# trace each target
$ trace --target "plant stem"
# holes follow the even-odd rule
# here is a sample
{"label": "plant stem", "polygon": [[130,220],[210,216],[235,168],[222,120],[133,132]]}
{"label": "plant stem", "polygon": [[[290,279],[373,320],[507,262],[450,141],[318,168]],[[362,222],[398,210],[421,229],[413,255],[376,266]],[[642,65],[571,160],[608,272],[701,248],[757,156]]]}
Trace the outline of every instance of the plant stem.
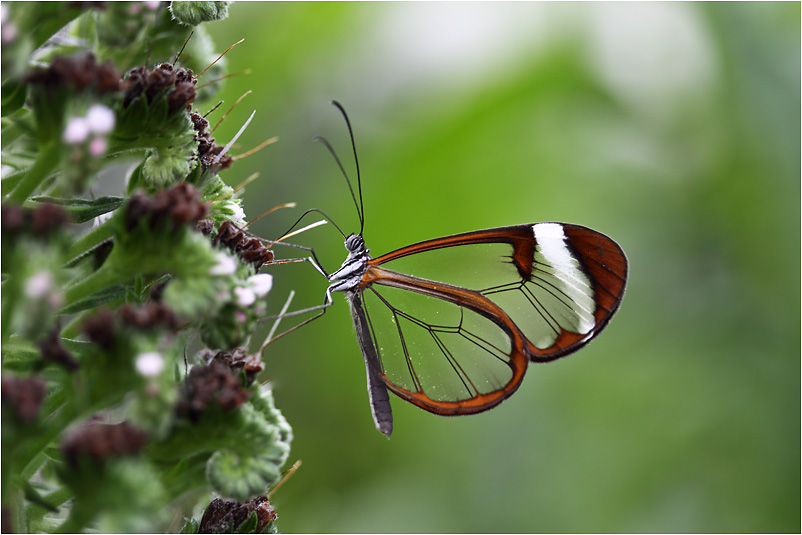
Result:
{"label": "plant stem", "polygon": [[65,290],[64,309],[83,299],[88,297],[97,292],[111,286],[128,282],[128,277],[117,270],[109,267],[109,263],[104,263],[99,269]]}
{"label": "plant stem", "polygon": [[70,260],[67,262],[67,266],[70,266],[93,248],[113,236],[113,225],[108,220],[90,231],[75,242],[72,245],[68,251],[67,256]]}

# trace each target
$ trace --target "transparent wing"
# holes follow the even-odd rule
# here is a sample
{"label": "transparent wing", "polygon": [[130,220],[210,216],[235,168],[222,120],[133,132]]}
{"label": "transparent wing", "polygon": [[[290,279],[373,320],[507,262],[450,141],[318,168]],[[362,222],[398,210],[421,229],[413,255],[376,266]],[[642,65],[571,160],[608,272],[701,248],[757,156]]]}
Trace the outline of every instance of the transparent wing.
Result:
{"label": "transparent wing", "polygon": [[[522,379],[528,362],[524,350],[525,342],[507,317],[498,317],[494,305],[480,294],[441,285],[424,293],[378,283],[370,285],[361,291],[361,298],[371,337],[381,368],[380,372],[389,389],[401,397],[431,412],[448,415],[480,412],[495,406],[517,389]],[[391,274],[407,282],[418,280],[382,270],[380,276]]]}
{"label": "transparent wing", "polygon": [[585,344],[601,331],[618,307],[623,296],[628,267],[625,255],[619,246],[605,235],[581,226],[556,223],[539,223],[472,232],[418,243],[392,252],[372,260],[371,265],[386,265],[392,269],[431,281],[440,281],[479,292],[505,312],[527,340],[525,352],[532,361],[547,361],[569,354]]}

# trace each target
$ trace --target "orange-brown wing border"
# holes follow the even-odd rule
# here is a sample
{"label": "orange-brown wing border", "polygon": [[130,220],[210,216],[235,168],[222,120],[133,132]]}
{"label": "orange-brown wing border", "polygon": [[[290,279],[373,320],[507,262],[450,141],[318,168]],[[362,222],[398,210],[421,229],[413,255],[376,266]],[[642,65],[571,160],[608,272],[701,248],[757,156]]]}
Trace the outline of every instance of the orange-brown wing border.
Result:
{"label": "orange-brown wing border", "polygon": [[514,393],[521,384],[529,363],[526,347],[528,342],[512,320],[500,307],[478,292],[455,286],[403,274],[379,266],[369,265],[362,278],[361,291],[372,284],[376,284],[398,288],[437,298],[471,310],[491,320],[511,338],[511,351],[508,356],[512,375],[509,382],[501,388],[488,393],[478,394],[468,399],[457,401],[446,401],[434,400],[422,392],[414,392],[394,384],[385,374],[379,371],[389,390],[403,399],[429,412],[447,416],[479,413],[493,408]]}
{"label": "orange-brown wing border", "polygon": [[[369,266],[376,266],[406,256],[442,248],[483,243],[506,243],[514,247],[511,259],[523,281],[531,281],[534,275],[534,257],[538,242],[536,235],[538,228],[545,228],[550,225],[558,225],[564,234],[566,247],[577,261],[590,282],[597,308],[594,314],[595,322],[594,328],[585,334],[562,329],[551,346],[539,349],[526,338],[526,352],[532,361],[543,362],[550,361],[570,354],[584,346],[604,328],[619,307],[622,300],[628,275],[628,261],[621,247],[613,240],[600,232],[580,225],[550,222],[510,226],[463,233],[419,242],[393,251],[368,261]],[[451,286],[459,291],[464,289]]]}

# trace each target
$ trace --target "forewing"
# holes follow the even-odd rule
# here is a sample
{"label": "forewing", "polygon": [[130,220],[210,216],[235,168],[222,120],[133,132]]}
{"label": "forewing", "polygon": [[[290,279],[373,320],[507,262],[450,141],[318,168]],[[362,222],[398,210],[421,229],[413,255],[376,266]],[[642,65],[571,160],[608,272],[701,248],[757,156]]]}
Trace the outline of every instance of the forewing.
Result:
{"label": "forewing", "polygon": [[569,354],[586,343],[602,330],[620,304],[627,276],[627,262],[624,253],[614,241],[602,234],[582,226],[556,223],[540,223],[479,231],[426,241],[394,251],[370,261],[371,265],[385,265],[393,270],[478,291],[504,310],[527,339],[526,352],[530,360],[545,361]]}

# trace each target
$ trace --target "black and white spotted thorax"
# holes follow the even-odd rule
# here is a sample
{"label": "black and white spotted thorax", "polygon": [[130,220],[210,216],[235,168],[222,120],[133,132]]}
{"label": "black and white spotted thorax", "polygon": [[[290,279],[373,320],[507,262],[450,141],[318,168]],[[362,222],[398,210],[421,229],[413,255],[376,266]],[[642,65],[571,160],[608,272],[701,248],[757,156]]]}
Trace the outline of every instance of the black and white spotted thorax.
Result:
{"label": "black and white spotted thorax", "polygon": [[372,259],[361,235],[357,234],[350,234],[345,241],[345,246],[348,251],[348,255],[340,268],[329,276],[330,285],[327,292],[344,292],[353,291],[362,281],[362,276],[367,268],[367,262]]}

